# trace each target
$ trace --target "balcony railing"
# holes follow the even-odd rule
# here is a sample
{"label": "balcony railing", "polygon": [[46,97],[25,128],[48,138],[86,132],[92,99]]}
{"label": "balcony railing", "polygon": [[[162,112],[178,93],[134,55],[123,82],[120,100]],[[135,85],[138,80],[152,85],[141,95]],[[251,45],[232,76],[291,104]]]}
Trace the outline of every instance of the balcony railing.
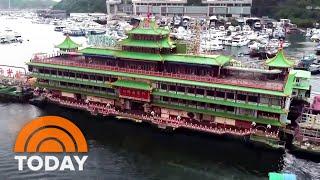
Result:
{"label": "balcony railing", "polygon": [[283,91],[284,85],[283,87],[283,82],[270,82],[254,80],[250,80],[230,78],[220,78],[208,76],[201,76],[185,74],[180,74],[161,72],[152,71],[135,69],[124,68],[113,66],[85,63],[84,58],[80,57],[73,57],[67,59],[60,57],[52,57],[48,58],[35,58],[31,60],[31,62],[38,63],[43,63],[47,64],[60,65],[77,67],[93,69],[100,70],[114,71],[118,72],[131,73],[137,74],[154,76],[167,78],[171,78],[183,80],[187,80],[201,82],[230,85],[246,87],[253,88],[269,90],[278,91]]}

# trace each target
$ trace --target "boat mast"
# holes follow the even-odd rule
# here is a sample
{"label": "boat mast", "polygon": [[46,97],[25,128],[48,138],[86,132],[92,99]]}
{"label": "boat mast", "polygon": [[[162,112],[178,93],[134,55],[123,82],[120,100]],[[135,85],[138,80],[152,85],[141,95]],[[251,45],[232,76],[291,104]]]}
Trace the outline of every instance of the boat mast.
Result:
{"label": "boat mast", "polygon": [[11,9],[11,0],[8,0],[8,9]]}

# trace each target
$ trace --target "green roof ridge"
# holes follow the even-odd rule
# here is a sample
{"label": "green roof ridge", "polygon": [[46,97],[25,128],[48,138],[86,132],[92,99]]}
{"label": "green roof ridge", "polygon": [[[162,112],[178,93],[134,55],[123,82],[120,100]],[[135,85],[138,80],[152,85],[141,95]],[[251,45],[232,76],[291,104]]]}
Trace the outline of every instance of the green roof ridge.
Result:
{"label": "green roof ridge", "polygon": [[290,71],[290,73],[288,75],[287,81],[285,86],[284,89],[284,93],[288,96],[290,96],[292,94],[295,83],[295,76],[296,72],[292,71]]}
{"label": "green roof ridge", "polygon": [[138,81],[126,80],[118,80],[111,84],[114,86],[130,88],[136,89],[145,90],[149,91],[153,89],[152,88],[151,85],[145,82]]}
{"label": "green roof ridge", "polygon": [[294,62],[290,60],[285,57],[283,49],[280,49],[275,57],[272,58],[267,60],[266,63],[267,66],[272,67],[285,68],[289,68],[294,66]]}

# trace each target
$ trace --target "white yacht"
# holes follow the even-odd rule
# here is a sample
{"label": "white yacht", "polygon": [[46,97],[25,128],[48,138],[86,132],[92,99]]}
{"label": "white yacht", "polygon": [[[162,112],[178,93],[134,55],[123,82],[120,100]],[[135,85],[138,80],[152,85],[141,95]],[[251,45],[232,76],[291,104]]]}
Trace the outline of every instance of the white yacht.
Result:
{"label": "white yacht", "polygon": [[237,35],[233,37],[231,46],[238,47],[240,47],[248,45],[248,44],[250,41],[249,39],[242,35]]}
{"label": "white yacht", "polygon": [[311,28],[307,28],[305,36],[307,37],[311,37],[312,35],[312,29]]}
{"label": "white yacht", "polygon": [[204,51],[213,51],[222,50],[223,48],[223,46],[222,46],[220,41],[216,40],[212,41],[203,41],[200,46],[203,52]]}
{"label": "white yacht", "polygon": [[233,37],[231,36],[226,36],[228,37],[224,37],[226,38],[222,41],[223,45],[227,46],[231,46],[232,45]]}
{"label": "white yacht", "polygon": [[225,31],[225,27],[223,26],[219,26],[219,30],[221,31]]}
{"label": "white yacht", "polygon": [[316,33],[314,32],[310,39],[315,42],[319,42],[320,40],[320,33]]}

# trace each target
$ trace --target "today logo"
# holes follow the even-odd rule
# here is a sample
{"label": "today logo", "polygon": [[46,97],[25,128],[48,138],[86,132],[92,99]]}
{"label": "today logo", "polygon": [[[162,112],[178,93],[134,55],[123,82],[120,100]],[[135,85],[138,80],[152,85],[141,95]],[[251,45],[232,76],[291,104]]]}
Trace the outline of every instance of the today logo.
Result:
{"label": "today logo", "polygon": [[[84,136],[78,127],[68,120],[67,119],[55,116],[45,116],[33,120],[24,126],[22,130],[18,134],[13,151],[16,153],[88,153],[88,148],[87,143]],[[30,156],[23,155],[21,156],[15,156],[14,159],[18,160],[18,170],[23,171],[24,164],[26,163],[28,168],[33,171],[37,171],[43,169],[46,171],[53,171],[57,170],[62,171],[66,170],[75,171],[77,167],[77,171],[83,171],[84,164],[88,157],[89,156],[63,156],[61,163],[59,158],[53,155],[41,157],[36,155]],[[74,164],[78,165],[76,168]]]}

